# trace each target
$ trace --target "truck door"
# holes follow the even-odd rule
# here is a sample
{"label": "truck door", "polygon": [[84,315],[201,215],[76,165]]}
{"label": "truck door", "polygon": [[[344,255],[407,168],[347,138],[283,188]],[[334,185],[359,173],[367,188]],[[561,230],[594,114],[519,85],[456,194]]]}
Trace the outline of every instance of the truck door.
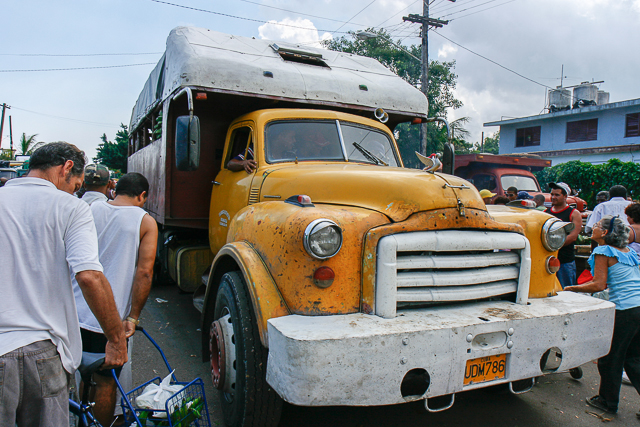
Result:
{"label": "truck door", "polygon": [[234,172],[227,167],[229,160],[239,155],[251,157],[250,151],[254,151],[256,155],[253,159],[257,161],[257,150],[253,150],[253,122],[242,122],[237,124],[227,132],[230,136],[225,145],[225,152],[221,169],[214,181],[212,190],[209,220],[209,237],[211,248],[214,254],[218,252],[226,242],[230,221],[240,209],[247,206],[252,182],[256,172],[248,173],[244,170]]}

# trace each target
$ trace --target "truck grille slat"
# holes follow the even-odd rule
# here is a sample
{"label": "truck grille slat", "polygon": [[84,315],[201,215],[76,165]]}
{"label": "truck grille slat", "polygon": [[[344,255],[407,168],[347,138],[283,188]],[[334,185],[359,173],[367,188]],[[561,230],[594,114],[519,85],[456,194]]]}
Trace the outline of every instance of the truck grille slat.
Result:
{"label": "truck grille slat", "polygon": [[517,303],[525,304],[527,300],[531,265],[529,241],[518,233],[509,232],[466,230],[442,230],[413,232],[386,236],[379,240],[377,256],[375,313],[383,317],[391,318],[396,316],[399,303],[403,309],[420,306],[426,303],[448,303],[506,296]]}
{"label": "truck grille slat", "polygon": [[397,272],[397,283],[398,291],[403,287],[417,287],[432,286],[436,287],[447,286],[463,286],[494,282],[511,279],[517,279],[519,275],[519,268],[516,266],[503,266],[501,267],[491,267],[469,270],[443,271],[423,271],[401,272]]}
{"label": "truck grille slat", "polygon": [[425,256],[415,255],[397,255],[397,266],[398,270],[405,269],[429,269],[433,268],[442,269],[448,269],[471,268],[513,264],[519,262],[519,254],[512,252],[498,252],[500,253],[482,254],[452,255],[429,255]]}
{"label": "truck grille slat", "polygon": [[507,280],[481,285],[466,286],[464,294],[460,294],[460,289],[455,286],[451,286],[436,288],[418,288],[398,289],[397,296],[397,302],[431,302],[450,301],[453,299],[457,301],[461,301],[488,298],[489,297],[508,294],[516,292],[518,284],[517,280]]}

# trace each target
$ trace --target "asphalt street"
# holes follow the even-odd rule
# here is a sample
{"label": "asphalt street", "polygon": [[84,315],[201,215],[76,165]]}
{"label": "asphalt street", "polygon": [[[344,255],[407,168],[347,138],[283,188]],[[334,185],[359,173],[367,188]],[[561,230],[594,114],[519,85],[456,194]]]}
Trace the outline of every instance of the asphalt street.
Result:
{"label": "asphalt street", "polygon": [[[440,427],[465,425],[469,426],[516,427],[539,426],[599,426],[605,423],[612,425],[640,425],[635,413],[640,409],[640,398],[632,386],[622,385],[619,413],[615,415],[604,414],[586,405],[585,399],[596,394],[599,378],[595,362],[583,365],[584,377],[580,380],[573,380],[567,372],[541,377],[532,391],[521,395],[502,394],[494,391],[477,390],[456,395],[456,402],[452,408],[440,413],[427,413],[421,401],[400,405],[373,407],[334,407],[314,408],[285,405],[280,427],[302,426],[387,427],[427,425],[436,425]],[[200,351],[200,314],[192,305],[190,294],[181,293],[177,287],[169,285],[153,288],[141,318],[142,324],[161,346],[180,381],[188,381],[199,376],[203,379],[213,426],[224,426],[218,401],[218,393],[211,385],[208,363],[201,362]],[[140,333],[135,335],[133,362],[134,386],[157,376],[164,377],[168,372],[157,352]]]}

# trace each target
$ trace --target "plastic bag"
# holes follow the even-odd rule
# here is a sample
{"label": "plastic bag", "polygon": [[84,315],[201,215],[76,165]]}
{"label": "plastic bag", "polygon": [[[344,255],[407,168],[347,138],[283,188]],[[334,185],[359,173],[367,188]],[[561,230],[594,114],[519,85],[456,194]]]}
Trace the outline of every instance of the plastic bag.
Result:
{"label": "plastic bag", "polygon": [[[154,414],[155,417],[167,418],[167,414],[165,408],[165,404],[170,397],[176,393],[182,390],[183,386],[178,384],[170,385],[171,378],[174,370],[161,381],[160,385],[153,383],[146,386],[144,390],[136,399],[136,404],[138,408],[147,409],[162,410],[163,412]],[[175,404],[180,405],[181,399],[179,398]]]}

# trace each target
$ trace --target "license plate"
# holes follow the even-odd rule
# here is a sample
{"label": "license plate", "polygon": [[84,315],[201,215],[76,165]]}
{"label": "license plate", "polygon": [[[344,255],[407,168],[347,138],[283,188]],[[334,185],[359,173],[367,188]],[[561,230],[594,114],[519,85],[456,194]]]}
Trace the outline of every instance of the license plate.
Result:
{"label": "license plate", "polygon": [[505,378],[506,364],[506,354],[502,354],[498,355],[490,356],[468,360],[466,363],[465,375],[464,380],[464,385],[474,384],[496,380]]}

